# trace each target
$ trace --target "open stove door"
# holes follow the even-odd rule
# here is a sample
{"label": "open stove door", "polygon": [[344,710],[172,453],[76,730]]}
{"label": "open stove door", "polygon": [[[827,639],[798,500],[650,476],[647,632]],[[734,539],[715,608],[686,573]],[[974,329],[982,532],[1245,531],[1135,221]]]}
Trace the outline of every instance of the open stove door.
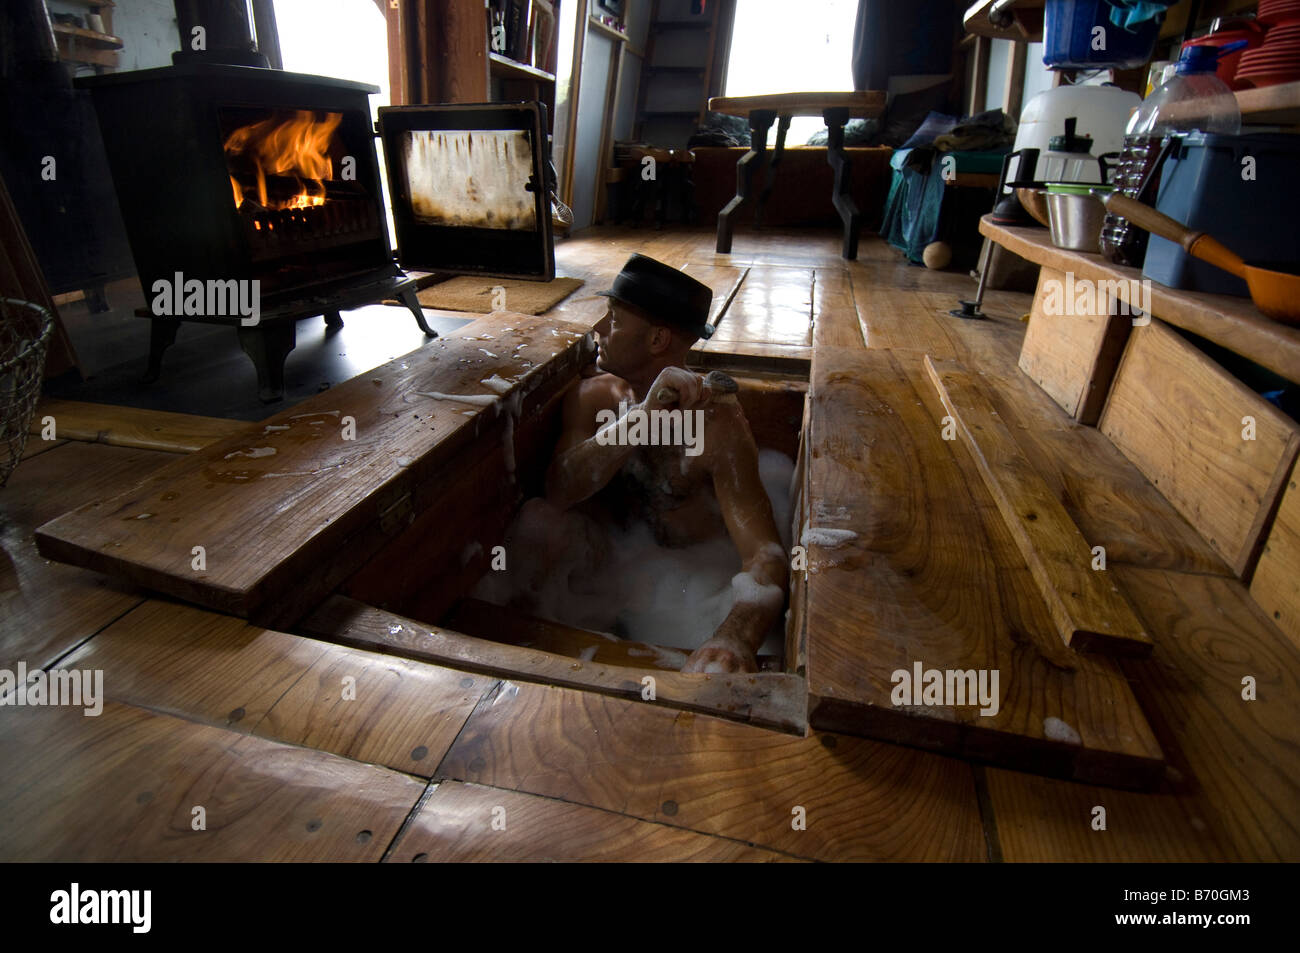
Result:
{"label": "open stove door", "polygon": [[404,268],[547,281],[554,277],[554,248],[550,202],[552,181],[545,106],[539,102],[380,107],[378,129],[385,156],[399,262]]}

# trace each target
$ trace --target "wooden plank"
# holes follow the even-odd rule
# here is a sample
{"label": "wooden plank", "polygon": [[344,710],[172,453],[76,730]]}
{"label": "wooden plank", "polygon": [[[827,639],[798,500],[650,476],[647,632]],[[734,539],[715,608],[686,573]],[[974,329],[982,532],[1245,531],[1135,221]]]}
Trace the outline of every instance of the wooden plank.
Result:
{"label": "wooden plank", "polygon": [[811,363],[813,349],[809,347],[712,340],[698,344],[688,353],[687,367],[705,372],[714,368],[748,374],[768,374],[787,379],[807,379]]}
{"label": "wooden plank", "polygon": [[1070,419],[1050,397],[1015,367],[1014,357],[1008,362],[985,362],[982,379],[994,408],[1013,434],[1033,467],[1046,481],[1086,538],[1105,547],[1108,564],[1116,562],[1181,571],[1233,575],[1229,565],[1102,432]]}
{"label": "wooden plank", "polygon": [[723,838],[712,837],[581,805],[495,788],[446,780],[421,807],[409,827],[404,830],[389,859],[393,862],[497,862],[520,863],[616,862],[767,862],[791,860],[785,855]]}
{"label": "wooden plank", "polygon": [[[1228,578],[1119,567],[1121,582],[1156,641],[1155,653],[1147,660],[1126,659],[1121,662],[1164,748],[1171,753],[1171,764],[1187,776],[1187,787],[1201,793],[1197,815],[1244,861],[1300,861],[1300,821],[1294,807],[1300,800],[1300,650],[1263,616],[1242,583]],[[1255,700],[1244,699],[1246,677],[1255,680]]]}
{"label": "wooden plank", "polygon": [[[1263,540],[1263,533],[1300,446],[1300,436],[1290,419],[1222,370],[1219,366],[1161,322],[1134,329],[1098,428],[1128,457],[1243,578],[1250,573]],[[1244,439],[1248,418],[1254,419],[1255,439]]]}
{"label": "wooden plank", "polygon": [[[98,717],[85,717],[80,709],[19,707],[0,718],[0,762],[24,766],[20,774],[8,770],[0,781],[0,857],[6,861],[114,862],[183,861],[378,861],[425,788],[424,783],[392,771],[300,747],[285,745],[110,702]],[[195,807],[204,808],[206,829],[194,831]]]}
{"label": "wooden plank", "polygon": [[[488,569],[493,547],[504,542],[505,533],[523,498],[525,488],[541,486],[550,451],[559,435],[559,413],[564,391],[555,386],[545,401],[513,422],[501,417],[483,426],[474,446],[461,451],[453,465],[420,486],[422,502],[417,517],[340,586],[340,592],[360,601],[417,619],[438,622],[458,600],[466,596]],[[506,449],[507,426],[511,427],[509,455]]]}
{"label": "wooden plank", "polygon": [[1008,62],[1006,68],[1002,100],[1002,108],[1007,115],[1018,117],[1021,113],[1022,107],[1028,47],[1028,42],[1020,40],[1012,41]]}
{"label": "wooden plank", "polygon": [[647,676],[654,677],[654,704],[694,711],[701,711],[786,732],[803,733],[806,729],[804,683],[799,677],[781,673],[698,675],[576,661],[546,652],[476,638],[448,629],[433,627],[361,604],[345,597],[333,596],[302,622],[302,630],[330,640],[470,671],[559,685],[641,701]]}
{"label": "wooden plank", "polygon": [[[1191,791],[1192,783],[1180,774],[1181,784],[1165,782],[1158,791],[1137,793],[1064,782],[1000,769],[987,769],[987,786],[1002,857],[1007,862],[1054,863],[1207,863],[1237,859],[1237,852],[1219,842],[1222,834],[1209,825],[1216,815]],[[1095,808],[1105,809],[1105,830],[1094,829]]]}
{"label": "wooden plank", "polygon": [[728,343],[779,345],[805,348],[812,344],[812,294],[815,274],[813,270],[755,265],[750,268],[730,305],[722,316],[706,346],[709,351],[725,348]]}
{"label": "wooden plank", "polygon": [[1042,388],[1069,414],[1085,424],[1094,424],[1099,416],[1132,324],[1132,318],[1113,315],[1109,297],[1103,294],[1094,313],[1075,312],[1076,308],[1053,307],[1063,301],[1063,289],[1067,287],[1067,275],[1045,266],[1041,269],[1037,292],[1019,360],[1019,367]]}
{"label": "wooden plank", "polygon": [[927,356],[924,363],[943,403],[962,434],[985,483],[1032,574],[1065,644],[1073,649],[1121,655],[1149,656],[1153,644],[1117,586],[1094,567],[1094,551],[1043,479],[1027,460],[1014,438],[964,366],[951,362],[935,362]]}
{"label": "wooden plank", "polygon": [[38,405],[29,433],[41,434],[43,417],[53,416],[57,435],[63,438],[177,453],[192,453],[214,442],[249,430],[248,422],[185,414],[48,398],[43,398]]}
{"label": "wooden plank", "polygon": [[[93,502],[40,528],[35,536],[43,555],[109,572],[185,600],[282,628],[304,614],[428,505],[427,491],[444,474],[458,470],[459,457],[510,402],[519,400],[525,418],[574,378],[586,345],[580,330],[553,319],[505,313],[484,316],[436,341],[434,346],[396,360],[286,410],[236,436],[179,459],[133,491]],[[417,396],[423,393],[492,395],[482,382],[496,375],[510,382],[510,390],[489,407]],[[196,568],[195,546],[203,546],[207,568]],[[355,421],[355,440],[346,427],[348,417]]]}
{"label": "wooden plank", "polygon": [[1250,584],[1250,591],[1259,606],[1292,641],[1296,646],[1300,646],[1300,545],[1300,492],[1297,488],[1297,476],[1293,468]]}
{"label": "wooden plank", "polygon": [[[1164,767],[1160,751],[1114,659],[1073,652],[1062,644],[1033,579],[969,457],[940,437],[944,410],[916,353],[822,348],[815,359],[809,481],[814,529],[846,531],[853,537],[809,546],[807,669],[810,725],[915,745],[1023,770],[1110,785],[1146,788],[1157,782]],[[983,672],[999,680],[997,712],[981,716],[978,705],[894,705],[895,672],[910,675],[918,663],[924,670]]]}
{"label": "wooden plank", "polygon": [[852,275],[848,269],[832,267],[815,269],[812,307],[813,343],[818,346],[865,346],[858,312]]}
{"label": "wooden plank", "polygon": [[[937,359],[955,359],[958,355],[958,345],[952,335],[956,329],[949,318],[940,311],[941,304],[928,298],[919,277],[902,276],[892,267],[867,262],[852,269],[860,319],[861,333],[867,347],[875,349],[910,348],[934,355]],[[956,297],[946,298],[943,303],[948,308],[956,308]],[[899,283],[909,277],[906,284]]]}
{"label": "wooden plank", "polygon": [[[764,847],[800,857],[833,860],[979,861],[985,854],[970,768],[963,763],[904,748],[835,735],[791,737],[725,721],[561,688],[505,683],[496,697],[476,711],[444,761],[442,776],[537,794]],[[796,807],[806,813],[806,830],[795,829]]]}
{"label": "wooden plank", "polygon": [[[792,571],[789,580],[789,606],[786,617],[786,631],[784,647],[786,670],[801,676],[806,676],[807,642],[807,572]],[[807,476],[809,468],[809,427],[811,403],[805,400],[804,411],[796,457],[796,467],[792,482],[796,489],[790,512],[790,539],[797,544],[803,527],[809,524],[811,505],[809,498]]]}
{"label": "wooden plank", "polygon": [[958,360],[981,373],[989,398],[1024,450],[1086,537],[1106,546],[1108,560],[1187,571],[1232,574],[1221,557],[1110,441],[1093,427],[1081,426],[1015,366],[1027,327],[1017,318],[1030,307],[1030,296],[1011,292],[988,292],[985,299],[986,321],[957,320],[948,314],[958,296],[969,297],[972,291],[968,278],[910,267],[904,264],[867,261],[851,265],[869,347],[922,350],[936,359]]}
{"label": "wooden plank", "polygon": [[[1300,381],[1300,328],[1272,320],[1263,315],[1248,298],[1183,291],[1150,282],[1151,313],[1166,322],[1201,336],[1293,381]],[[1035,263],[1093,281],[1118,281],[1122,300],[1134,305],[1132,291],[1134,281],[1141,287],[1141,270],[1114,265],[1101,256],[1055,248],[1042,228],[1016,228],[995,225],[986,217],[980,223],[980,232],[1014,253]]]}
{"label": "wooden plank", "polygon": [[240,733],[329,752],[357,761],[383,765],[413,775],[430,776],[492,679],[265,629],[236,618],[150,599],[89,641],[60,667],[103,670],[106,696],[114,701],[159,710]]}
{"label": "wooden plank", "polygon": [[679,671],[689,653],[679,649],[665,649],[531,616],[481,600],[468,598],[461,601],[445,619],[444,624],[450,629],[477,638],[536,650],[604,665]]}
{"label": "wooden plank", "polygon": [[703,711],[781,731],[801,733],[807,729],[802,678],[784,673],[760,672],[755,675],[688,675],[574,660],[534,649],[488,641],[449,629],[427,626],[335,594],[302,623],[304,631],[339,642],[470,671],[567,686],[623,698],[642,699],[646,676],[654,676],[655,703],[691,711]]}
{"label": "wooden plank", "polygon": [[807,383],[796,380],[765,380],[736,376],[735,380],[739,388],[737,396],[758,449],[774,449],[792,459],[796,459],[806,412],[807,396]]}
{"label": "wooden plank", "polygon": [[140,482],[175,457],[158,452],[88,444],[72,441],[25,460],[15,469],[3,491],[3,522],[0,533],[0,651],[0,667],[12,670],[19,659],[25,661],[29,669],[43,668],[143,600],[143,593],[117,580],[47,560],[37,553],[32,534],[35,528],[66,509],[103,495],[115,494]]}
{"label": "wooden plank", "polygon": [[723,318],[745,279],[750,268],[691,261],[682,265],[680,270],[710,287],[713,293],[708,320],[709,325],[717,325]]}

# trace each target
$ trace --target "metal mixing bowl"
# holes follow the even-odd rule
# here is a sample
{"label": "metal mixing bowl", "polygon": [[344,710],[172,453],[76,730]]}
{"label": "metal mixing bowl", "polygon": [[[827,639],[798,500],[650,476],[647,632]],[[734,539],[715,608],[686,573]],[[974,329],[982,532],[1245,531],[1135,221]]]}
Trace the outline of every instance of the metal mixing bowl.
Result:
{"label": "metal mixing bowl", "polygon": [[1047,197],[1051,238],[1056,246],[1065,249],[1098,254],[1100,246],[1100,234],[1106,210],[1101,200],[1091,195],[1083,194],[1067,194],[1048,191]]}

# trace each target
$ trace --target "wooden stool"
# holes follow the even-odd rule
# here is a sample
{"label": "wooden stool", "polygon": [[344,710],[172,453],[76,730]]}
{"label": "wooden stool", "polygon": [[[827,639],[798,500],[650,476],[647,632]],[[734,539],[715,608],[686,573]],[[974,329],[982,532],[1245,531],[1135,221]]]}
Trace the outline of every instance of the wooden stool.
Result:
{"label": "wooden stool", "polygon": [[[877,118],[884,112],[886,96],[882,91],[791,93],[741,97],[716,97],[709,100],[709,109],[716,112],[748,118],[752,139],[751,149],[737,162],[737,193],[719,213],[716,250],[720,253],[731,252],[734,214],[749,197],[755,170],[769,167],[764,188],[756,203],[754,224],[761,225],[763,207],[774,186],[776,173],[784,153],[786,135],[793,116],[823,116],[828,128],[827,158],[835,173],[832,201],[844,224],[843,258],[850,260],[856,259],[861,220],[850,191],[850,162],[844,152],[844,126],[850,118]],[[778,120],[776,148],[769,164],[766,148],[768,130]]]}

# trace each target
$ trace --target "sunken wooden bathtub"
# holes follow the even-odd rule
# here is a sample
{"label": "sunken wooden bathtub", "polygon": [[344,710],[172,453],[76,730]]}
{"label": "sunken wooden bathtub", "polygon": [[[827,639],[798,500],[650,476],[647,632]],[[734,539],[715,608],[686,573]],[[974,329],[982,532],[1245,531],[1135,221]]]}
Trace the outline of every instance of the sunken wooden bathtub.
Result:
{"label": "sunken wooden bathtub", "polygon": [[[780,670],[747,675],[684,675],[665,668],[654,648],[531,618],[469,597],[524,499],[537,494],[558,432],[561,400],[591,352],[586,328],[542,317],[499,312],[479,318],[445,337],[165,467],[123,497],[97,501],[40,527],[37,544],[44,555],[116,575],[149,588],[263,625],[467,670],[603,693],[720,715],[798,734],[806,730],[806,695],[800,675]],[[805,410],[807,382],[740,377],[740,397],[759,445],[797,459]],[[789,613],[786,659],[797,662],[803,621]],[[428,397],[435,394],[481,396],[477,405]]]}

